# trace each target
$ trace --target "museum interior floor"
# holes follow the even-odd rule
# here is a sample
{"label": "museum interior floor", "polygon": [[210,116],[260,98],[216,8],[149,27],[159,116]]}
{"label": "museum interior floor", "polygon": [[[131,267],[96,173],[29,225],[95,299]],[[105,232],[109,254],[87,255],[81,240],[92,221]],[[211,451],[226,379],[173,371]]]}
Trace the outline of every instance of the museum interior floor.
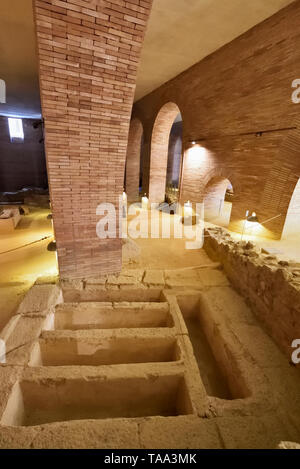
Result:
{"label": "museum interior floor", "polygon": [[[125,265],[119,276],[110,276],[57,283],[55,254],[46,250],[49,239],[12,252],[1,266],[1,321],[5,327],[1,335],[6,344],[7,360],[0,368],[0,448],[275,448],[283,442],[300,442],[300,372],[274,342],[244,299],[233,287],[223,271],[221,264],[210,259],[204,249],[186,250],[186,239],[140,239],[135,241],[141,250],[139,258]],[[36,210],[26,229],[36,227],[36,237],[51,236],[51,224],[45,211]]]}

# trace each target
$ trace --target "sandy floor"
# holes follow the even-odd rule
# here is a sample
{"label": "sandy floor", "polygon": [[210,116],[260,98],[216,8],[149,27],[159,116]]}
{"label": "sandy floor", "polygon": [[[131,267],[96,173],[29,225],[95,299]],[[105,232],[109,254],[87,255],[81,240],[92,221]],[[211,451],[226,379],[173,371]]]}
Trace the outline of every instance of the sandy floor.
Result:
{"label": "sandy floor", "polygon": [[[194,240],[186,237],[179,239],[174,239],[174,225],[177,221],[178,226],[182,226],[180,222],[181,217],[177,215],[171,215],[158,211],[157,214],[158,218],[154,223],[156,227],[159,225],[159,239],[150,238],[151,228],[150,216],[148,219],[148,227],[145,225],[141,227],[141,232],[145,237],[148,231],[149,238],[133,239],[141,249],[141,255],[138,263],[132,265],[133,268],[170,269],[174,269],[197,266],[208,263],[209,259],[203,249],[188,249],[187,243]],[[166,227],[170,223],[170,239],[163,239],[163,233],[162,228],[164,222]],[[128,220],[129,235],[130,233],[130,223],[134,217],[129,215]]]}
{"label": "sandy floor", "polygon": [[[16,309],[26,292],[34,282],[39,275],[54,275],[57,271],[55,253],[47,251],[47,246],[51,239],[39,240],[53,235],[51,220],[47,220],[48,210],[32,208],[30,214],[24,217],[12,235],[0,235],[0,330],[3,328]],[[175,239],[172,235],[174,227],[174,221],[181,219],[177,215],[171,216],[165,213],[158,212],[160,227],[162,226],[162,221],[166,222],[170,221],[171,239],[162,239],[162,232],[160,228],[159,239],[146,238],[134,239],[141,249],[141,255],[138,263],[133,264],[128,268],[172,269],[199,266],[210,262],[203,249],[187,249],[187,239]],[[245,234],[244,239],[252,240],[259,245],[282,258],[300,261],[299,238],[292,241],[276,241],[255,237]],[[141,228],[141,233],[150,232],[150,224]],[[241,234],[231,233],[237,239],[241,238]],[[129,223],[134,217],[128,216]],[[206,226],[212,226],[208,222]]]}
{"label": "sandy floor", "polygon": [[29,215],[24,216],[12,235],[0,235],[0,330],[4,327],[17,308],[27,290],[32,286],[38,276],[45,275],[53,275],[57,272],[56,263],[56,257],[55,253],[47,251],[47,246],[52,238],[41,241],[37,241],[43,238],[53,236],[52,225],[50,220],[46,220],[50,210],[32,208]]}

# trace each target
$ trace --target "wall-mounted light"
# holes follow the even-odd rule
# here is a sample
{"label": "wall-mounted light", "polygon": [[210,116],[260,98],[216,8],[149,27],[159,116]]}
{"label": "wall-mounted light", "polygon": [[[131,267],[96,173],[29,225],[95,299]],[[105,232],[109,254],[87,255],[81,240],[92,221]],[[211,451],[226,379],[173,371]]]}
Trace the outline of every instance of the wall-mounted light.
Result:
{"label": "wall-mounted light", "polygon": [[196,144],[196,141],[193,141],[191,142],[193,146],[194,145]]}
{"label": "wall-mounted light", "polygon": [[6,102],[6,84],[4,80],[2,79],[0,79],[0,104],[5,104]]}
{"label": "wall-mounted light", "polygon": [[258,223],[258,218],[256,213],[254,212],[253,211],[252,215],[247,217],[247,221],[251,223]]}

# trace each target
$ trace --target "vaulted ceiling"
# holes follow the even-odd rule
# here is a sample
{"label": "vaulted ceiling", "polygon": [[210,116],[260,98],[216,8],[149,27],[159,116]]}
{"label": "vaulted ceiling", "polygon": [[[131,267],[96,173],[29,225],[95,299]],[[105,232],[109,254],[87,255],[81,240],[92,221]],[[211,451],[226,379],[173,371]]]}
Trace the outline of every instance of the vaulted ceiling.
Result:
{"label": "vaulted ceiling", "polygon": [[136,94],[136,101],[185,70],[262,21],[271,16],[284,7],[293,2],[293,0],[154,0],[144,44],[138,76]]}
{"label": "vaulted ceiling", "polygon": [[32,0],[0,0],[0,78],[6,81],[6,85],[7,95],[6,104],[0,104],[0,115],[12,115],[24,117],[37,117],[41,114],[40,105],[36,49],[35,37],[32,6]]}
{"label": "vaulted ceiling", "polygon": [[[136,99],[139,99],[192,65],[293,1],[288,0],[153,0],[153,7],[142,53],[142,59],[139,70],[136,93]],[[0,78],[5,80],[7,87],[7,104],[0,104],[0,115],[17,115],[25,117],[38,117],[40,113],[40,104],[38,80],[36,51],[32,7],[32,0],[0,0]]]}

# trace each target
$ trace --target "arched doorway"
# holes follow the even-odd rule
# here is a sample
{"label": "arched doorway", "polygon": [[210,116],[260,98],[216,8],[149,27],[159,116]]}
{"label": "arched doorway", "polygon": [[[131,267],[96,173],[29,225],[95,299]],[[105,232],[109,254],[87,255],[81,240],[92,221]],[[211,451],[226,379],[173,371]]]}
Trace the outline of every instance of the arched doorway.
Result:
{"label": "arched doorway", "polygon": [[125,189],[129,200],[134,201],[138,199],[139,195],[140,176],[141,166],[141,151],[143,132],[143,127],[141,122],[138,118],[134,118],[130,124],[127,151],[126,161],[125,176]]}
{"label": "arched doorway", "polygon": [[164,105],[160,110],[156,118],[152,131],[151,148],[150,161],[149,184],[149,200],[153,203],[160,203],[165,201],[166,191],[167,168],[168,164],[169,146],[171,130],[176,119],[177,120],[182,121],[180,111],[178,107],[175,103],[170,102]]}
{"label": "arched doorway", "polygon": [[168,159],[167,165],[166,184],[165,195],[166,193],[166,201],[170,204],[177,203],[179,199],[179,189],[180,177],[182,158],[182,118],[180,113],[176,118],[171,129],[169,140]]}
{"label": "arched doorway", "polygon": [[295,187],[289,206],[287,213],[285,222],[282,234],[282,239],[296,239],[296,238],[300,239],[300,178]]}
{"label": "arched doorway", "polygon": [[203,199],[204,203],[204,217],[205,221],[224,227],[228,227],[229,226],[232,208],[233,197],[234,197],[233,187],[229,179],[225,178],[221,176],[215,176],[208,182],[204,190],[204,195]]}

